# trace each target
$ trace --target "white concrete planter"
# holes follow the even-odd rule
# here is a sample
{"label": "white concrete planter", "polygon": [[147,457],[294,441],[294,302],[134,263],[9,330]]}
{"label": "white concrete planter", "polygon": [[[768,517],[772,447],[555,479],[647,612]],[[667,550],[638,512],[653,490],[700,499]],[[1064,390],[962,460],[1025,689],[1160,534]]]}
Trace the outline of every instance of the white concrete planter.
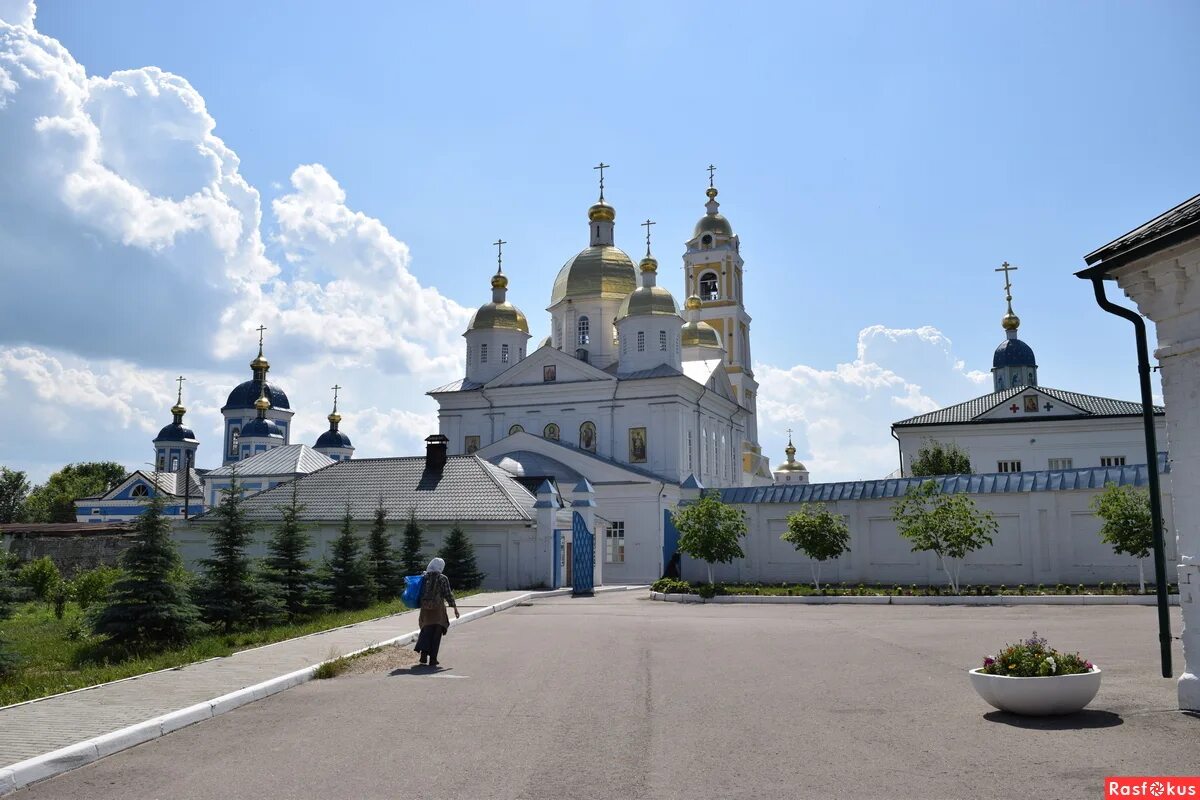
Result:
{"label": "white concrete planter", "polygon": [[1022,715],[1039,716],[1070,714],[1081,710],[1096,696],[1101,682],[1101,670],[1094,666],[1092,672],[1061,676],[1033,677],[1028,678],[986,674],[980,668],[969,670],[969,676],[972,686],[987,703],[1000,710]]}

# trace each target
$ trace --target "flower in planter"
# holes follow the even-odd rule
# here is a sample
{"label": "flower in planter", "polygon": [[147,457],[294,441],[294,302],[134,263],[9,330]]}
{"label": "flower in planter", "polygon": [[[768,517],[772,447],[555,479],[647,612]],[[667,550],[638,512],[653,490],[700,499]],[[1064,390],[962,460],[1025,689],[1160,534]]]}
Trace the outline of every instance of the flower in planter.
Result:
{"label": "flower in planter", "polygon": [[995,656],[986,656],[983,661],[982,671],[987,674],[1015,677],[1046,677],[1078,674],[1093,671],[1094,667],[1090,661],[1084,659],[1077,653],[1063,653],[1048,646],[1047,640],[1034,632],[1032,636],[1016,644],[1009,644]]}

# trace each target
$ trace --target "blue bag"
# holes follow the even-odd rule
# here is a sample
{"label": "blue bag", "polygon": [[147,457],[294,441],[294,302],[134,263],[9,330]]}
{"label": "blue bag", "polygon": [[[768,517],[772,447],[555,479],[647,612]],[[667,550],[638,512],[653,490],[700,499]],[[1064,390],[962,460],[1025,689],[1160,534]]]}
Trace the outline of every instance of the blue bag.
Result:
{"label": "blue bag", "polygon": [[419,608],[423,591],[424,575],[405,576],[405,588],[401,598],[405,606],[412,608]]}

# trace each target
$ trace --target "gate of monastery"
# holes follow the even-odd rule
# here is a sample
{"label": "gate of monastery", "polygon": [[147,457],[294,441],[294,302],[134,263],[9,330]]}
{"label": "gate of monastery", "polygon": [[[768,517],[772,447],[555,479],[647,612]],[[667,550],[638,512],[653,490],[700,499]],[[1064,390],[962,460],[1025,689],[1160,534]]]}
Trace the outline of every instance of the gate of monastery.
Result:
{"label": "gate of monastery", "polygon": [[573,596],[590,596],[594,594],[595,537],[588,529],[585,521],[579,512],[574,511],[572,521],[571,562],[571,583]]}

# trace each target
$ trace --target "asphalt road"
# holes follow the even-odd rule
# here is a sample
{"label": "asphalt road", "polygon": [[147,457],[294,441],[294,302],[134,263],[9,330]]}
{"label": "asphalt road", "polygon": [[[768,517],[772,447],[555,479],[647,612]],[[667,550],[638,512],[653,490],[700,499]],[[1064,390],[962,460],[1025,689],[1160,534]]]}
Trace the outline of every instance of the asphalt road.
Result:
{"label": "asphalt road", "polygon": [[[514,609],[453,631],[443,644],[440,673],[406,669],[316,681],[18,792],[18,799],[99,800],[106,798],[348,798],[522,798],[556,800],[579,798],[1100,798],[1104,775],[1200,774],[1200,719],[1175,712],[1175,682],[1158,677],[1153,607],[1057,607],[689,606],[652,602],[641,591],[576,600],[564,597]],[[1061,649],[1081,650],[1105,670],[1101,693],[1084,714],[1047,721],[1025,720],[992,711],[970,689],[964,672],[987,653],[1036,629]]]}

